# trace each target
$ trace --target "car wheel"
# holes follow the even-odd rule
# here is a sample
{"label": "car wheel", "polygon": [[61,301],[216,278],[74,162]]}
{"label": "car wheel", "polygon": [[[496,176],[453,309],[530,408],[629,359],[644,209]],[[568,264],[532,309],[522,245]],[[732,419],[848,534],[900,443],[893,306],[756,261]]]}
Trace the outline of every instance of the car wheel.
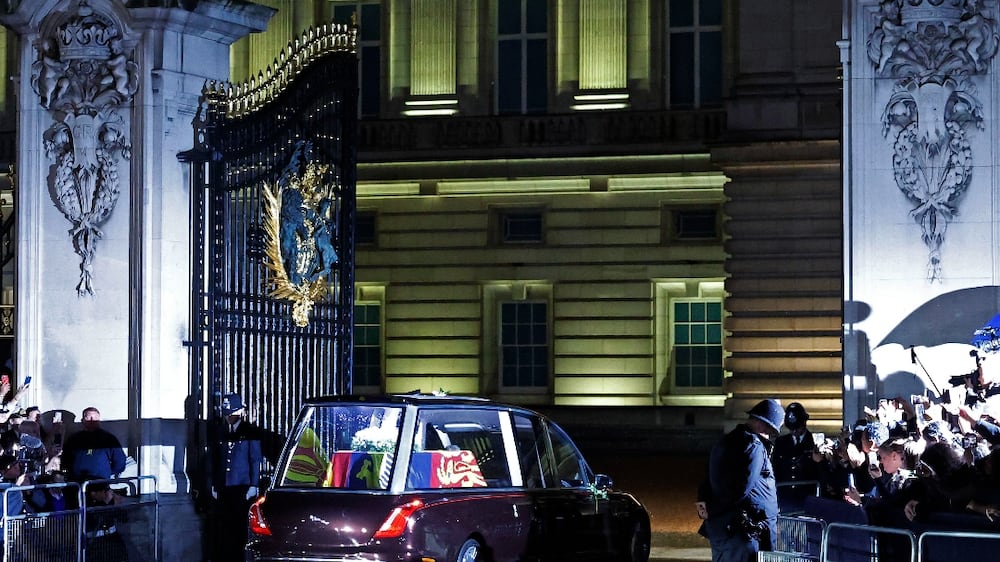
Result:
{"label": "car wheel", "polygon": [[637,524],[633,531],[629,544],[629,551],[626,560],[629,562],[647,562],[650,554],[650,542],[646,533],[642,533],[642,527]]}
{"label": "car wheel", "polygon": [[481,562],[483,559],[481,546],[479,542],[473,539],[468,539],[459,549],[456,562]]}

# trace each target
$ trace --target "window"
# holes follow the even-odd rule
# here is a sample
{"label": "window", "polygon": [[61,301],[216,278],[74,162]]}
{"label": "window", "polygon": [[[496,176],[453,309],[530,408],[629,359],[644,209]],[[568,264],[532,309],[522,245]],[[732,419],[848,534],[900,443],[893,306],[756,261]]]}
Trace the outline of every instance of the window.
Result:
{"label": "window", "polygon": [[424,408],[418,415],[406,486],[407,490],[470,487],[510,487],[512,482],[500,415],[505,415],[495,410]]}
{"label": "window", "polygon": [[722,304],[721,300],[674,299],[672,303],[672,326],[674,386],[680,388],[721,387],[723,376],[723,343]]}
{"label": "window", "polygon": [[358,245],[377,245],[377,214],[373,211],[359,211],[356,213],[355,228],[355,243]]}
{"label": "window", "polygon": [[356,302],[354,308],[354,354],[353,389],[355,394],[380,392],[382,382],[381,351],[381,337],[382,333],[381,318],[381,303],[360,303]]}
{"label": "window", "polygon": [[545,113],[547,106],[547,35],[548,21],[547,0],[499,0],[497,7],[497,64],[496,99],[498,114]]}
{"label": "window", "polygon": [[500,309],[500,358],[501,388],[508,390],[541,389],[547,388],[549,379],[548,307],[545,301],[501,302]]}
{"label": "window", "polygon": [[333,20],[338,23],[350,23],[353,14],[357,13],[359,30],[358,45],[359,69],[359,109],[361,117],[377,117],[380,111],[381,63],[381,2],[363,1],[335,1],[333,8]]}
{"label": "window", "polygon": [[716,105],[721,102],[722,54],[722,0],[668,0],[667,58],[668,64],[668,105],[673,108],[693,108]]}
{"label": "window", "polygon": [[548,425],[554,464],[551,468],[554,472],[555,477],[551,481],[549,487],[579,487],[588,485],[592,478],[582,457],[568,436],[557,426],[551,423]]}
{"label": "window", "polygon": [[715,243],[721,240],[721,209],[717,206],[702,206],[663,207],[663,242],[680,241],[705,241]]}
{"label": "window", "polygon": [[336,406],[311,408],[306,411],[297,431],[295,452],[277,472],[279,487],[304,488],[321,487],[363,489],[388,489],[396,450],[400,437],[403,407]]}
{"label": "window", "polygon": [[490,217],[490,239],[494,245],[517,244],[539,244],[544,242],[544,215],[542,210],[536,209],[492,209]]}

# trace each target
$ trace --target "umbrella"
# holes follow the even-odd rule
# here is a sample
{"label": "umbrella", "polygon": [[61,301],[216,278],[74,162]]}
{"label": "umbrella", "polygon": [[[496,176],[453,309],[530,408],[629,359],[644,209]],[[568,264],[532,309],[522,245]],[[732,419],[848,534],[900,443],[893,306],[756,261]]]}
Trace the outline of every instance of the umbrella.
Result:
{"label": "umbrella", "polygon": [[[919,346],[932,347],[947,343],[967,343],[969,336],[982,326],[983,310],[992,311],[1000,309],[1000,286],[984,286],[957,290],[940,295],[920,305],[891,330],[879,344],[898,343],[904,347]],[[996,326],[1000,333],[1000,324]]]}
{"label": "umbrella", "polygon": [[981,351],[991,353],[997,352],[1000,348],[1000,314],[996,314],[984,325],[974,331],[972,339],[970,343]]}

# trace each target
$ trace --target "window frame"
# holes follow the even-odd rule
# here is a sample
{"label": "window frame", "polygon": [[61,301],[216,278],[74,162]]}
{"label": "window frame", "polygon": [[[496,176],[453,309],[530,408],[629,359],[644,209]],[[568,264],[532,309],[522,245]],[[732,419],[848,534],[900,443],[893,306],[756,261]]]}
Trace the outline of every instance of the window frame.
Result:
{"label": "window frame", "polygon": [[[336,12],[336,8],[342,6],[353,6],[358,18],[359,31],[357,48],[358,66],[358,118],[377,118],[382,114],[383,98],[382,92],[385,85],[385,80],[382,61],[384,54],[385,21],[386,17],[383,0],[330,0],[330,7],[331,21]],[[375,107],[366,112],[366,99],[364,86],[368,75],[365,72],[366,57],[365,53],[372,49],[377,49],[378,64],[376,73],[377,83],[375,98]],[[379,9],[378,39],[365,38],[360,31],[364,28],[362,5],[377,5]],[[351,23],[349,22],[336,22],[340,23]]]}
{"label": "window frame", "polygon": [[[497,300],[497,336],[496,340],[498,365],[497,366],[498,384],[499,392],[503,394],[547,394],[553,383],[552,360],[552,342],[551,303],[544,299],[508,299]],[[505,304],[513,304],[517,305],[526,304],[531,305],[540,304],[545,306],[545,358],[546,380],[544,385],[509,385],[504,382],[505,369],[504,356],[505,348],[503,338],[504,315],[503,308]],[[533,343],[532,348],[539,347]],[[516,345],[515,347],[519,348],[524,346]]]}
{"label": "window frame", "polygon": [[[528,32],[528,15],[527,5],[531,2],[548,1],[546,0],[517,0],[521,3],[520,16],[520,27],[518,33],[501,33],[499,22],[499,6],[497,6],[493,24],[493,30],[495,34],[494,57],[494,89],[493,112],[498,115],[520,115],[543,114],[549,110],[550,71],[551,63],[549,59],[550,43],[549,32],[551,16],[550,7],[546,3],[546,27],[544,32]],[[516,41],[520,48],[520,98],[519,108],[517,112],[501,111],[501,43],[507,41],[512,42]],[[543,40],[545,53],[543,79],[541,86],[544,88],[544,107],[536,109],[529,107],[529,94],[531,90],[529,86],[529,48],[529,42]]]}
{"label": "window frame", "polygon": [[[689,205],[665,205],[661,207],[661,243],[668,244],[703,245],[714,245],[723,242],[723,226],[724,218],[721,204],[691,204]],[[715,224],[714,235],[710,237],[685,237],[679,231],[680,214],[699,211],[710,211],[714,214]]]}
{"label": "window frame", "polygon": [[[669,345],[671,358],[669,368],[671,391],[678,394],[691,393],[722,392],[725,376],[725,341],[726,335],[724,327],[725,311],[722,297],[700,296],[670,298],[668,311],[669,321]],[[678,385],[677,370],[680,365],[677,354],[678,345],[687,345],[695,347],[691,344],[678,344],[676,340],[676,329],[678,322],[675,311],[675,305],[681,303],[703,303],[718,304],[720,308],[720,317],[718,321],[720,332],[720,339],[718,346],[720,353],[720,385]],[[716,347],[706,344],[701,347]]]}
{"label": "window frame", "polygon": [[[697,109],[720,106],[722,102],[722,91],[723,23],[720,17],[720,24],[700,24],[701,0],[686,0],[692,3],[692,25],[672,25],[671,18],[671,0],[664,0],[664,39],[663,43],[664,63],[664,94],[667,107],[673,109]],[[691,34],[693,38],[693,60],[691,64],[694,82],[693,87],[693,99],[690,104],[686,102],[681,104],[672,99],[671,88],[674,74],[671,61],[671,45],[673,36],[683,34]],[[719,43],[718,47],[720,59],[719,64],[719,100],[703,100],[703,88],[704,76],[702,72],[702,36],[706,33],[719,33]],[[717,0],[720,4],[720,14],[725,9],[723,0]]]}

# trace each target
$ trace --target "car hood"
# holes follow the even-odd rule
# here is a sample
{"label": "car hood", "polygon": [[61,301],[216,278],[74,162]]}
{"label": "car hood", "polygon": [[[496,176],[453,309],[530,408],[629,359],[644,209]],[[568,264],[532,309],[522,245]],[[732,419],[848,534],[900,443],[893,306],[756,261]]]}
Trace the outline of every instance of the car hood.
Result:
{"label": "car hood", "polygon": [[282,551],[286,545],[290,549],[301,548],[306,545],[313,549],[357,546],[369,543],[374,533],[385,521],[393,509],[408,500],[398,495],[331,491],[317,494],[315,488],[307,491],[281,490],[269,491],[260,507],[263,517],[271,531],[271,536],[264,540]]}

